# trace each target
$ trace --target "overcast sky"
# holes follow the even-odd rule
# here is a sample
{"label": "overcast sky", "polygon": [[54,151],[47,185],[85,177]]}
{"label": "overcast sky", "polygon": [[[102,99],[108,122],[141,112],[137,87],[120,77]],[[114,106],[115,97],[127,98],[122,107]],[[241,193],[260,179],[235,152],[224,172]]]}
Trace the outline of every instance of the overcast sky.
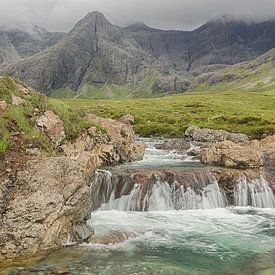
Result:
{"label": "overcast sky", "polygon": [[88,12],[96,10],[102,12],[112,23],[123,26],[142,21],[151,26],[164,29],[181,29],[190,30],[213,18],[224,15],[231,15],[238,17],[252,18],[256,20],[261,20],[269,18],[275,18],[275,0],[0,0],[0,25],[13,25],[24,22],[34,26],[34,24],[48,28],[49,30],[64,31],[70,30],[73,25]]}

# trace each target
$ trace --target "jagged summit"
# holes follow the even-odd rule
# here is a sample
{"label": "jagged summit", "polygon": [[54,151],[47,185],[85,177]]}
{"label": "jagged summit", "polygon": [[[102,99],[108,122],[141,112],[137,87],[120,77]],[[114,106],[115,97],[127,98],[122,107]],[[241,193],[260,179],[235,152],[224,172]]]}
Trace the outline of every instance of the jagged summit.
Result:
{"label": "jagged summit", "polygon": [[[141,21],[125,28],[116,26],[109,22],[102,13],[96,11],[89,13],[75,25],[72,29],[60,42],[40,53],[24,59],[16,64],[5,67],[4,74],[18,77],[35,88],[46,92],[50,90],[66,87],[76,91],[113,84],[127,87],[136,86],[149,75],[153,75],[153,82],[149,88],[153,91],[173,91],[182,92],[187,90],[191,85],[187,78],[189,73],[195,70],[203,72],[204,68],[210,65],[214,67],[234,64],[255,58],[275,47],[275,21],[267,21],[259,23],[251,23],[243,21],[235,21],[227,17],[212,21],[193,31],[164,31],[151,28]],[[18,57],[11,51],[10,56]],[[7,57],[3,55],[2,60],[6,61]],[[0,48],[0,65],[1,63],[1,46]]]}
{"label": "jagged summit", "polygon": [[70,32],[71,33],[77,31],[81,30],[80,29],[93,27],[96,25],[104,26],[111,25],[112,25],[101,12],[95,11],[87,13],[80,21],[79,20],[76,24],[72,29]]}

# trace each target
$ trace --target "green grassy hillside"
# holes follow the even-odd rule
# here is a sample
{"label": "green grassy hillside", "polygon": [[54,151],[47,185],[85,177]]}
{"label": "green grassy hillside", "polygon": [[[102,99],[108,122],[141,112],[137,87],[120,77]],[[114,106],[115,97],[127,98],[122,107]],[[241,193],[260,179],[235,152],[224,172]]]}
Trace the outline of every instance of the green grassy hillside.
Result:
{"label": "green grassy hillside", "polygon": [[[58,115],[63,122],[66,135],[66,141],[73,140],[79,136],[81,132],[90,127],[95,126],[102,131],[101,127],[92,122],[89,122],[84,118],[85,114],[81,109],[64,105],[61,101],[55,100],[49,101],[45,95],[33,91],[21,82],[15,79],[7,77],[0,77],[0,101],[5,101],[7,105],[6,110],[0,110],[0,156],[10,150],[24,152],[24,150],[28,148],[37,147],[49,152],[50,153],[54,151],[55,146],[44,133],[35,126],[37,118],[47,110],[52,110]],[[17,96],[24,100],[23,104],[19,106],[12,104],[12,96]]]}
{"label": "green grassy hillside", "polygon": [[129,113],[135,116],[136,120],[134,127],[137,134],[144,136],[182,137],[186,128],[192,124],[203,127],[207,127],[245,133],[253,137],[260,137],[266,134],[275,133],[275,93],[264,92],[260,93],[250,92],[196,92],[159,98],[141,99],[107,100],[87,100],[83,99],[63,100],[64,104],[70,106],[79,106],[83,111],[92,112],[104,117],[119,118],[121,115]]}

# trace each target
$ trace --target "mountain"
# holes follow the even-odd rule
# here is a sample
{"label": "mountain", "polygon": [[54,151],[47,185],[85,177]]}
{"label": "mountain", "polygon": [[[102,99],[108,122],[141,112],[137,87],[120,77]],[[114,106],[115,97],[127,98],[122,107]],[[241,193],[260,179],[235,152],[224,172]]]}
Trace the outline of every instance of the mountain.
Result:
{"label": "mountain", "polygon": [[54,32],[50,32],[44,29],[37,26],[33,26],[32,30],[28,30],[23,28],[15,27],[17,28],[0,28],[0,64],[2,64],[20,61],[22,59],[29,57],[42,51],[47,48],[51,47],[60,41],[64,37],[65,33]]}
{"label": "mountain", "polygon": [[255,58],[275,47],[275,21],[269,21],[258,23],[249,23],[239,20],[226,20],[220,19],[210,21],[194,31],[165,31],[151,28],[143,23],[139,23],[123,28],[113,25],[100,12],[93,12],[88,14],[74,26],[72,30],[61,40],[51,47],[47,48],[35,55],[4,68],[1,73],[18,77],[33,87],[46,93],[59,88],[68,88],[73,91],[82,92],[92,92],[103,87],[108,87],[108,93],[112,94],[115,89],[114,85],[134,91],[149,90],[156,92],[182,92],[194,87],[194,78],[203,73]]}

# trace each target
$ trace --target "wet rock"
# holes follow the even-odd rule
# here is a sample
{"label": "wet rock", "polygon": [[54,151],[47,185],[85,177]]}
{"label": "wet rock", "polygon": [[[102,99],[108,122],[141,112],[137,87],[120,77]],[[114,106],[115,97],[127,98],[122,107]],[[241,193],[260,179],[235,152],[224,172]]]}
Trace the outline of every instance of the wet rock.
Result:
{"label": "wet rock", "polygon": [[249,141],[249,137],[245,135],[240,133],[230,133],[226,131],[222,130],[216,130],[205,128],[200,128],[196,126],[190,126],[185,132],[185,139],[190,141],[205,142],[221,142],[226,140],[230,140],[237,143],[244,143]]}
{"label": "wet rock", "polygon": [[0,110],[1,112],[5,111],[5,110],[7,107],[7,102],[5,100],[1,100],[0,103]]}
{"label": "wet rock", "polygon": [[92,227],[85,223],[81,223],[83,224],[78,225],[75,229],[72,235],[73,236],[72,241],[75,242],[79,243],[88,242],[90,238],[94,233],[94,229]]}
{"label": "wet rock", "polygon": [[45,132],[50,139],[58,144],[65,138],[65,134],[64,130],[63,123],[60,119],[53,111],[49,110],[39,117],[36,124],[40,128]]}
{"label": "wet rock", "polygon": [[168,139],[170,140],[166,140],[161,143],[156,144],[155,147],[156,149],[165,150],[175,150],[179,152],[185,151],[189,149],[190,147],[190,143],[185,141],[181,139]]}
{"label": "wet rock", "polygon": [[15,106],[20,106],[25,104],[25,100],[20,97],[16,96],[12,96],[12,105]]}
{"label": "wet rock", "polygon": [[190,156],[196,157],[200,156],[201,150],[201,148],[197,146],[195,146],[191,147],[187,152],[187,155]]}
{"label": "wet rock", "polygon": [[107,234],[103,235],[96,234],[92,236],[89,240],[90,243],[108,245],[121,243],[131,238],[135,238],[137,236],[133,233],[127,232],[125,232],[114,231]]}
{"label": "wet rock", "polygon": [[119,119],[120,122],[122,123],[131,125],[134,124],[135,120],[134,116],[130,115],[131,114],[128,114],[124,115],[120,118]]}
{"label": "wet rock", "polygon": [[55,274],[53,275],[62,274],[70,274],[70,270],[67,268],[57,268],[52,270],[48,273],[51,274]]}
{"label": "wet rock", "polygon": [[272,189],[275,190],[275,150],[267,152],[264,152],[263,160],[264,158],[264,172],[266,176],[272,184]]}

